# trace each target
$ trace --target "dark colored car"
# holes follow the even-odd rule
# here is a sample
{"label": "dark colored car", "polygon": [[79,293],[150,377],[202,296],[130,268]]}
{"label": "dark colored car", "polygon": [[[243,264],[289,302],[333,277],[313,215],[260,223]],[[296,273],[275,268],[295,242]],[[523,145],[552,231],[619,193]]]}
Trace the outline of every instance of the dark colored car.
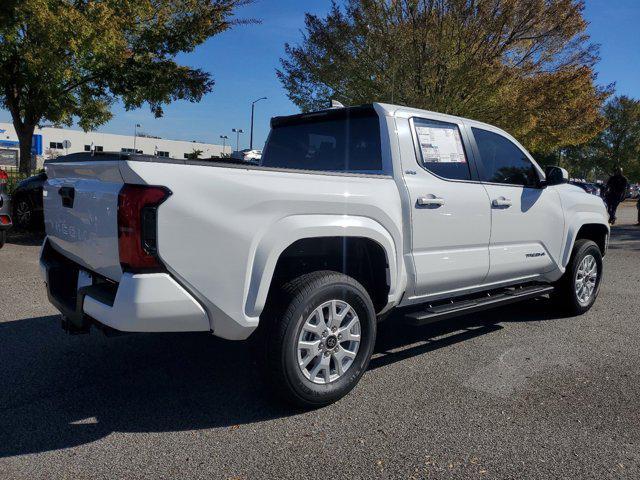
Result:
{"label": "dark colored car", "polygon": [[600,187],[597,185],[592,183],[579,181],[571,181],[570,183],[579,187],[586,191],[588,193],[598,196],[600,196]]}
{"label": "dark colored car", "polygon": [[12,196],[13,214],[13,220],[15,225],[21,228],[39,231],[44,231],[43,198],[43,186],[47,179],[46,173],[41,173],[21,181],[17,186]]}

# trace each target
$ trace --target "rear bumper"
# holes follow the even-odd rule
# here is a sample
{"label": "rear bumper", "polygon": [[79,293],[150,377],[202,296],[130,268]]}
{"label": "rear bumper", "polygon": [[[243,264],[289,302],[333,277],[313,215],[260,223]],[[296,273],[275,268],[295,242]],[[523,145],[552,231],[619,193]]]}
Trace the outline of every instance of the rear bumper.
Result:
{"label": "rear bumper", "polygon": [[85,275],[87,280],[78,280],[81,267],[54,250],[46,239],[42,249],[40,261],[41,272],[46,283],[49,300],[62,314],[73,328],[79,331],[86,331],[92,323],[96,322],[115,330],[125,332],[179,332],[210,331],[210,326],[207,314],[198,302],[167,273],[134,274],[125,273],[121,278],[119,283],[111,282],[94,274]]}

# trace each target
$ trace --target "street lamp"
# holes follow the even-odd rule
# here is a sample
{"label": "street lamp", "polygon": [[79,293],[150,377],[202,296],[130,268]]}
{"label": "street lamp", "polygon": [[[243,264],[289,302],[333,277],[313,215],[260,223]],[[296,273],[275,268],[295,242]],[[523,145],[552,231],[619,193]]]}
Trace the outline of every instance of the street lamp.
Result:
{"label": "street lamp", "polygon": [[244,131],[243,129],[239,129],[233,128],[231,132],[236,133],[237,139],[236,147],[236,151],[239,152],[239,136],[244,133]]}
{"label": "street lamp", "polygon": [[135,124],[134,131],[134,147],[133,145],[134,154],[137,153],[136,142],[137,144],[137,129],[140,128],[141,128],[141,124]]}
{"label": "street lamp", "polygon": [[223,157],[225,153],[226,144],[226,140],[227,140],[230,138],[226,135],[220,135],[220,138],[223,139],[223,145],[222,154],[221,156]]}
{"label": "street lamp", "polygon": [[254,120],[255,104],[258,102],[262,100],[266,100],[268,98],[266,97],[262,97],[252,102],[251,124],[250,135],[250,150],[253,150],[253,144],[254,124]]}

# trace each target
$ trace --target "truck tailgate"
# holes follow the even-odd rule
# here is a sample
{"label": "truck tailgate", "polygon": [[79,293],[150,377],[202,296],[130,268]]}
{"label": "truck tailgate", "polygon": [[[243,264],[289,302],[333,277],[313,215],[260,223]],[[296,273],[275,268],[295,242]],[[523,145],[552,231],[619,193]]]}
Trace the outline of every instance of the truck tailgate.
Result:
{"label": "truck tailgate", "polygon": [[43,200],[46,232],[52,247],[60,253],[84,267],[115,281],[119,281],[122,274],[119,258],[117,217],[118,213],[118,196],[123,184],[118,160],[97,160],[84,162],[49,162],[46,167],[48,179],[44,187]]}

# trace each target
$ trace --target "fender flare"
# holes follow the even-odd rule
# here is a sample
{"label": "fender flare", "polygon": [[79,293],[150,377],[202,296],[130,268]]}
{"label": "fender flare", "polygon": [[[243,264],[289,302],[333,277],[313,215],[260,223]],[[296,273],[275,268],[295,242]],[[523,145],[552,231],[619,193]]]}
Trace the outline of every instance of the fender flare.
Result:
{"label": "fender flare", "polygon": [[264,308],[277,262],[283,252],[291,245],[297,241],[307,238],[332,237],[360,237],[367,238],[379,244],[385,252],[389,268],[389,280],[390,286],[388,308],[390,304],[397,303],[403,288],[401,284],[403,278],[406,283],[406,276],[399,271],[400,263],[395,241],[387,229],[379,223],[367,217],[344,215],[296,215],[283,218],[271,225],[264,235],[260,236],[252,249],[253,254],[246,284],[245,300],[245,315],[254,318],[259,316]]}
{"label": "fender flare", "polygon": [[565,236],[566,242],[562,251],[560,265],[564,271],[569,262],[578,233],[583,226],[588,225],[600,225],[606,228],[607,232],[607,236],[610,235],[610,228],[608,223],[603,223],[602,215],[591,212],[578,212],[573,215],[571,222],[567,228],[567,232]]}

